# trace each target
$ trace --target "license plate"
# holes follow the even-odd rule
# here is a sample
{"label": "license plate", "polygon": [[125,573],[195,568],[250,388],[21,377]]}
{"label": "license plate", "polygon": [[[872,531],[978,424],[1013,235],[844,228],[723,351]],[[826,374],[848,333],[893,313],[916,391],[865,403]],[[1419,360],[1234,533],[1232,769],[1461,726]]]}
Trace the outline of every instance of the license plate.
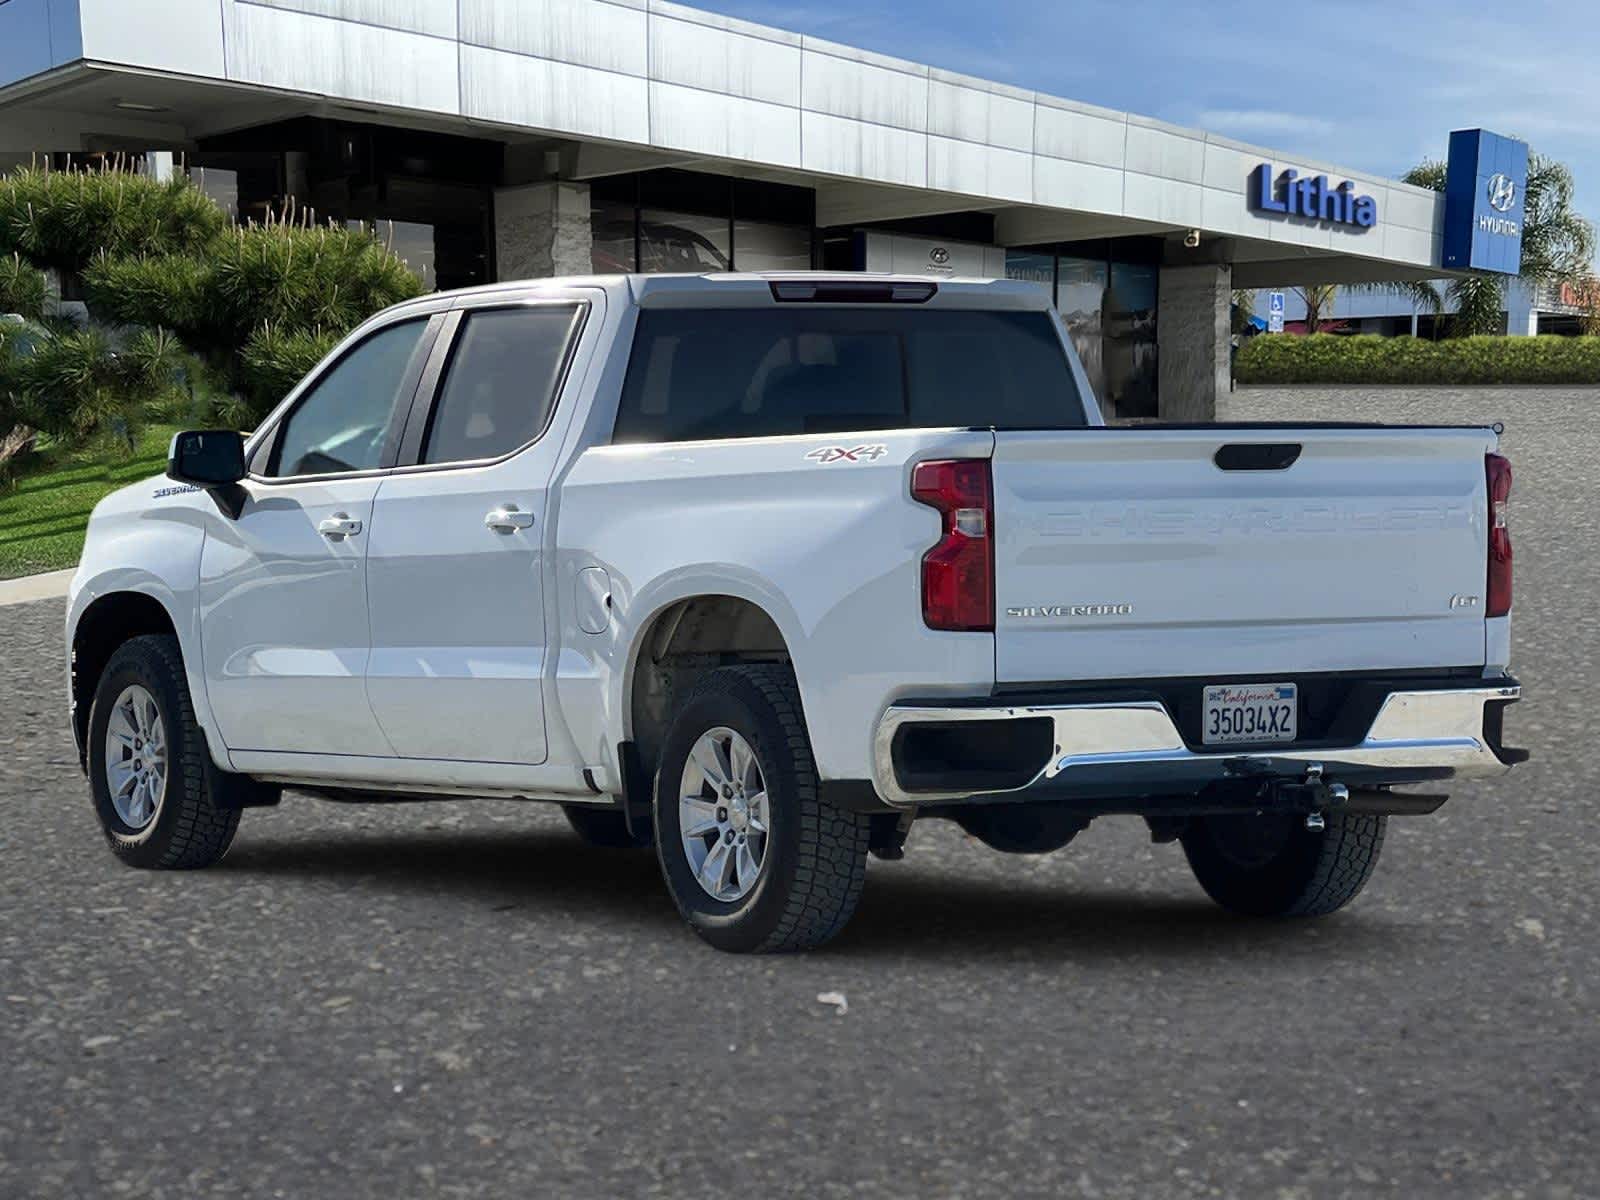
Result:
{"label": "license plate", "polygon": [[1297,685],[1290,683],[1215,685],[1206,687],[1204,695],[1203,742],[1207,744],[1293,742],[1297,736]]}

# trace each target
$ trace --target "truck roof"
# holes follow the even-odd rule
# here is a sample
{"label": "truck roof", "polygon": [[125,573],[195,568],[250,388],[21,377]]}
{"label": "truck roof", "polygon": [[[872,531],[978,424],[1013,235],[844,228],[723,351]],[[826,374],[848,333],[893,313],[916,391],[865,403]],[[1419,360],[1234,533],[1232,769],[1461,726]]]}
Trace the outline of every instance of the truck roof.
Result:
{"label": "truck roof", "polygon": [[926,304],[931,307],[967,307],[1043,311],[1051,307],[1048,289],[1028,281],[877,273],[817,271],[593,275],[514,280],[431,294],[408,303],[437,305],[441,301],[549,287],[587,286],[625,292],[640,307],[687,307],[710,303],[731,307],[762,306],[777,302],[776,288],[791,284],[796,293],[787,299],[801,299],[807,286],[819,289],[816,302]]}

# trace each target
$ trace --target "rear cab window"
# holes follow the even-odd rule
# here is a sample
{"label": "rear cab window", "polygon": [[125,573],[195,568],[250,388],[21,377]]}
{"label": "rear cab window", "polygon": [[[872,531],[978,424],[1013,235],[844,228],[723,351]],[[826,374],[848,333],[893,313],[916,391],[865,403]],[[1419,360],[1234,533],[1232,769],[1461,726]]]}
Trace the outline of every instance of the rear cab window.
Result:
{"label": "rear cab window", "polygon": [[645,309],[640,316],[614,433],[616,443],[670,442],[916,428],[1070,429],[1089,424],[1066,352],[1050,314],[1040,311],[796,305],[745,309]]}

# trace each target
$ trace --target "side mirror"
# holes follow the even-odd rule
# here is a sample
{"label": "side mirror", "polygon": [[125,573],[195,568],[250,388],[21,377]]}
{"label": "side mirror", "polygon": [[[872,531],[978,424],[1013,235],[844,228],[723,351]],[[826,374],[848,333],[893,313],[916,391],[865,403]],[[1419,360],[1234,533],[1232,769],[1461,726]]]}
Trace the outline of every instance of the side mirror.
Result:
{"label": "side mirror", "polygon": [[166,475],[177,482],[192,485],[208,491],[224,512],[236,519],[241,511],[245,493],[237,484],[246,477],[243,436],[235,430],[179,431],[170,445]]}

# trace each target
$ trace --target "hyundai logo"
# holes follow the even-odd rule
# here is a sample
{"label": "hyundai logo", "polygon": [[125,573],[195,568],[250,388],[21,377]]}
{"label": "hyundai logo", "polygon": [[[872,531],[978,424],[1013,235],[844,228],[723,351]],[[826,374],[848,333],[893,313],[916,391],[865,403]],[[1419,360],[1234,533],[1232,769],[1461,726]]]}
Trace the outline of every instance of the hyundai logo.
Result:
{"label": "hyundai logo", "polygon": [[1487,195],[1490,206],[1497,212],[1505,213],[1512,209],[1516,202],[1517,185],[1515,180],[1502,173],[1497,173],[1489,179],[1487,189]]}

